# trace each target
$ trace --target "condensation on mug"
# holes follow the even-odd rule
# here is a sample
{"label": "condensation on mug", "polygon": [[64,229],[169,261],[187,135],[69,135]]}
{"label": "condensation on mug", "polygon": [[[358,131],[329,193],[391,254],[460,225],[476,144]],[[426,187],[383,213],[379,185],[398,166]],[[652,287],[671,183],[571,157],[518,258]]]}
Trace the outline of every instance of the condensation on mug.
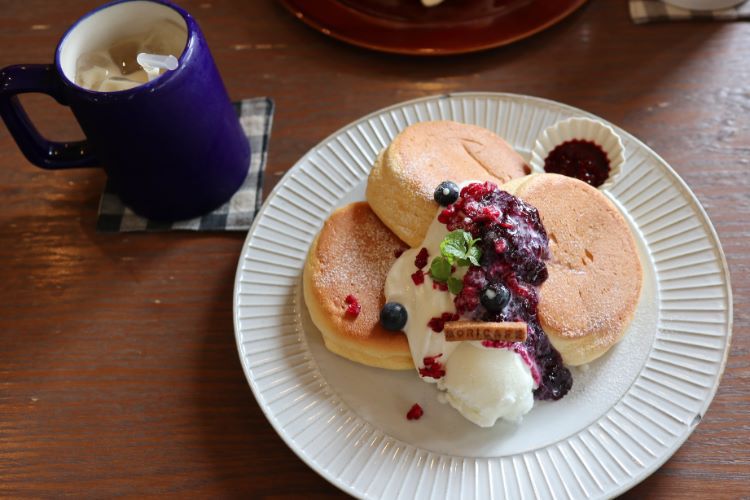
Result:
{"label": "condensation on mug", "polygon": [[136,59],[139,53],[180,56],[185,46],[187,35],[186,28],[171,20],[163,19],[151,23],[134,35],[126,38],[111,41],[103,46],[91,48],[79,56],[76,63],[75,83],[84,88],[95,91],[108,92],[131,89],[149,81],[149,75],[146,69],[139,64]]}

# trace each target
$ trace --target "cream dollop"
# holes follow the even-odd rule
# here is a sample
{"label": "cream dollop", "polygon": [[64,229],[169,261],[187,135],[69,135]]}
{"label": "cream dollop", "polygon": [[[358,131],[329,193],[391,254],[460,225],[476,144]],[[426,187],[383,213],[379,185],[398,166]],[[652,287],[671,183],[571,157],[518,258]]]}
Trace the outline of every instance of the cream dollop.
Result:
{"label": "cream dollop", "polygon": [[[427,274],[423,284],[416,286],[411,275],[416,272],[415,259],[422,248],[426,248],[429,254],[428,263],[424,271],[428,273],[430,263],[434,257],[440,255],[440,244],[447,233],[445,226],[435,219],[431,225],[421,246],[406,251],[395,261],[388,274],[385,284],[385,294],[387,302],[399,302],[407,309],[408,318],[404,330],[408,337],[411,354],[415,365],[418,369],[424,367],[423,359],[440,355],[437,359],[443,366],[454,349],[458,346],[458,342],[447,342],[444,335],[436,333],[427,325],[431,318],[438,317],[447,312],[452,313],[456,312],[452,293],[433,287],[431,278]],[[454,275],[460,278],[465,271],[459,268]],[[425,381],[435,383],[436,379],[429,377],[422,377]]]}

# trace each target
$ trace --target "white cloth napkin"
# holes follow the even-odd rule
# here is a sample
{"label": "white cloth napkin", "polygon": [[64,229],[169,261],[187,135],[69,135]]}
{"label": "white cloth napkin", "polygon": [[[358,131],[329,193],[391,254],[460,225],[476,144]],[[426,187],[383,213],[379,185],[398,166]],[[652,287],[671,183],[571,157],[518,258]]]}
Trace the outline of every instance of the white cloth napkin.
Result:
{"label": "white cloth napkin", "polygon": [[703,11],[697,11],[676,7],[657,0],[630,0],[629,5],[631,18],[635,24],[640,24],[654,22],[671,21],[704,20],[737,21],[750,20],[750,1],[731,8],[717,10]]}

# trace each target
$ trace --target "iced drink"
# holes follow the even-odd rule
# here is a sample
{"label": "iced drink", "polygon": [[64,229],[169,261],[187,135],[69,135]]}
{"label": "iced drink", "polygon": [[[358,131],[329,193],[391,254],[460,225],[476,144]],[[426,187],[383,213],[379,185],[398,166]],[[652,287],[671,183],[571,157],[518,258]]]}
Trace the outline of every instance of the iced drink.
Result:
{"label": "iced drink", "polygon": [[106,46],[95,48],[81,54],[77,60],[75,84],[90,90],[105,92],[125,90],[136,87],[145,83],[162,73],[164,70],[142,67],[136,60],[139,53],[180,56],[186,44],[187,33],[185,28],[170,20],[165,19],[150,24],[140,34],[127,38],[114,41]]}

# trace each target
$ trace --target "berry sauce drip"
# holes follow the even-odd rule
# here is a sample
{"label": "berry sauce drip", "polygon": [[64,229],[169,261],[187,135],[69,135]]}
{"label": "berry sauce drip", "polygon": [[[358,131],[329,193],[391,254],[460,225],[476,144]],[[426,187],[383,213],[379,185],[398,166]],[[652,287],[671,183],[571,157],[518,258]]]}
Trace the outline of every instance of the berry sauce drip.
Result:
{"label": "berry sauce drip", "polygon": [[571,140],[563,143],[554,148],[548,155],[545,160],[544,168],[546,172],[560,174],[579,179],[595,187],[602,185],[608,178],[610,171],[610,163],[606,152],[599,146],[593,142],[584,140]]}
{"label": "berry sauce drip", "polygon": [[[481,239],[482,258],[479,266],[470,266],[463,279],[463,289],[453,300],[459,314],[469,315],[472,319],[491,322],[524,321],[528,324],[527,340],[513,348],[514,351],[525,350],[528,357],[534,360],[539,370],[539,385],[533,396],[541,400],[556,400],[562,398],[572,386],[572,377],[568,369],[564,367],[559,353],[553,348],[538,322],[537,309],[539,298],[537,289],[548,277],[545,260],[549,258],[548,237],[535,208],[510,194],[501,190],[492,182],[469,184],[462,189],[457,201],[440,212],[438,219],[450,231],[462,229]],[[488,287],[497,290],[504,286],[509,292],[509,298],[500,310],[489,310],[482,304],[481,295]],[[508,347],[504,345],[484,345],[488,347]]]}

